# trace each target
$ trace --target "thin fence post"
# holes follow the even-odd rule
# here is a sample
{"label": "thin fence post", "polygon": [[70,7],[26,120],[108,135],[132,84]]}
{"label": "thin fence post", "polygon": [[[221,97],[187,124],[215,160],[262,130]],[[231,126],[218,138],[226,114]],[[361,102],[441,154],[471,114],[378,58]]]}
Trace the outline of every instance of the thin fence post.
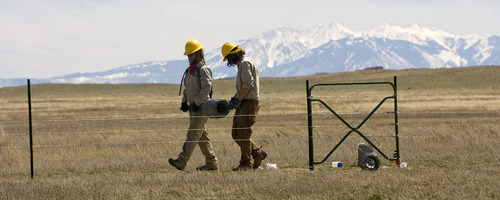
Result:
{"label": "thin fence post", "polygon": [[397,88],[397,76],[394,76],[394,108],[395,126],[395,130],[396,148],[396,158],[397,167],[399,167],[401,163],[400,161],[400,157],[399,140],[399,129],[398,114],[397,99],[398,95]]}
{"label": "thin fence post", "polygon": [[314,157],[313,138],[312,119],[311,97],[311,94],[309,86],[309,80],[306,80],[306,96],[307,102],[308,122],[308,132],[309,152],[309,170],[314,170]]}
{"label": "thin fence post", "polygon": [[32,117],[31,98],[31,94],[30,79],[27,79],[28,97],[29,118],[29,133],[30,157],[31,175],[31,179],[35,178],[34,177],[33,151],[33,147],[32,130]]}

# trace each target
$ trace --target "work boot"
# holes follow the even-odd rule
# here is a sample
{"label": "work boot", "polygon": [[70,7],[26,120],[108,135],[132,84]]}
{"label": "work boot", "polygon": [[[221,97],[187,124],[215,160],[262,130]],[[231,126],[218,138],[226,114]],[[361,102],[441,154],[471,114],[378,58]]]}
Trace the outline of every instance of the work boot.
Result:
{"label": "work boot", "polygon": [[219,170],[218,166],[213,167],[209,167],[206,165],[198,167],[195,169],[198,171],[217,171]]}
{"label": "work boot", "polygon": [[183,171],[183,167],[182,169],[181,164],[179,160],[177,159],[173,160],[175,159],[169,158],[168,162],[177,169],[181,171]]}
{"label": "work boot", "polygon": [[[257,152],[256,156],[254,156],[253,170],[254,169],[256,169],[260,167],[262,160],[264,160],[267,156],[268,155],[266,151],[262,150],[262,147],[258,149]],[[259,150],[260,152],[260,153],[258,152]]]}
{"label": "work boot", "polygon": [[240,165],[237,167],[232,169],[232,171],[244,171],[251,170],[252,168],[252,166],[250,165],[246,166],[248,165]]}

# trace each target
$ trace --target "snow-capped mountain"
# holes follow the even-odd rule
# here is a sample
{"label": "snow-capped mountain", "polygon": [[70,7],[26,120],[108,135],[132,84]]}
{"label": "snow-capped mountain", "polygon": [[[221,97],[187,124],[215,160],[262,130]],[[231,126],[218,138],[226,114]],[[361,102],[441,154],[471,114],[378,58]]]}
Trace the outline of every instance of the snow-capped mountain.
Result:
{"label": "snow-capped mountain", "polygon": [[[437,29],[433,29],[417,25],[402,27],[386,24],[380,26],[364,32],[356,32],[336,22],[327,26],[319,25],[306,30],[296,30],[283,26],[278,27],[248,40],[238,42],[252,59],[257,63],[261,76],[270,77],[282,77],[308,75],[318,73],[328,73],[353,71],[375,66],[381,66],[387,69],[429,68],[446,68],[466,66],[491,65],[500,65],[500,36],[483,36],[475,35],[459,36]],[[232,75],[231,70],[224,69],[219,50],[209,52],[208,60],[214,70],[218,72],[215,77],[220,78]]]}
{"label": "snow-capped mountain", "polygon": [[[250,58],[254,60],[262,77],[283,77],[351,71],[359,70],[375,66],[381,66],[386,69],[431,68],[446,68],[468,66],[491,65],[500,65],[500,36],[456,35],[441,30],[415,25],[403,27],[385,24],[363,32],[355,31],[339,23],[334,23],[327,25],[318,25],[306,30],[297,30],[284,26],[280,26],[249,39],[233,42],[242,46]],[[187,66],[187,60],[174,60],[172,61],[159,61],[130,65],[102,72],[72,74],[43,80],[32,80],[32,83],[169,83],[178,84],[184,70]],[[236,67],[228,67],[222,61],[219,46],[215,49],[206,53],[205,57],[208,65],[212,69],[214,78],[226,78],[236,76]],[[19,85],[24,85],[26,81],[22,79],[0,79],[0,87]]]}

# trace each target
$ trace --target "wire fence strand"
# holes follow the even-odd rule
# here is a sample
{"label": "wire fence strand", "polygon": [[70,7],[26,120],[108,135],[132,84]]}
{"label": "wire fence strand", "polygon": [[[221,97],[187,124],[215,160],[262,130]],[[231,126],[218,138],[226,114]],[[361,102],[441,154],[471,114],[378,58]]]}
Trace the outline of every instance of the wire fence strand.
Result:
{"label": "wire fence strand", "polygon": [[[183,116],[161,117],[141,117],[119,118],[93,118],[71,119],[64,119],[34,120],[31,121],[36,123],[45,122],[72,122],[95,121],[105,121],[144,120],[157,120],[180,119],[186,119],[199,117],[200,118],[212,118],[214,117],[219,118],[223,117],[227,118],[236,117],[249,117],[258,116],[262,117],[271,116],[306,116],[309,114],[305,112],[298,113],[288,113],[274,114],[238,115],[214,116]],[[462,114],[500,114],[500,112],[488,111],[398,111],[398,114]],[[339,115],[365,115],[370,114],[370,112],[340,112]],[[0,124],[11,124],[28,123],[28,119],[23,121],[8,121],[0,122]],[[328,112],[317,112],[312,114],[313,116],[317,116],[332,115],[332,113]],[[394,111],[387,111],[385,112],[375,112],[372,114],[394,114]]]}

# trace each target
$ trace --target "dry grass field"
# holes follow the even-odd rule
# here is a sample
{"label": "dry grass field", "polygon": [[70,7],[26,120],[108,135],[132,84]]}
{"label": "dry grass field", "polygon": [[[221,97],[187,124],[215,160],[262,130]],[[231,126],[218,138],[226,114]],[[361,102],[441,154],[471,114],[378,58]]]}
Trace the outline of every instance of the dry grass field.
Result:
{"label": "dry grass field", "polygon": [[[269,156],[263,163],[277,163],[278,170],[257,169],[253,171],[231,172],[232,168],[238,165],[239,149],[230,136],[233,111],[224,119],[209,119],[207,127],[222,169],[216,172],[197,172],[195,168],[205,163],[200,151],[196,150],[185,171],[179,171],[169,165],[166,159],[177,156],[181,149],[188,125],[188,114],[179,111],[181,97],[177,95],[179,85],[157,84],[128,84],[110,85],[90,84],[76,85],[54,84],[32,86],[34,179],[30,179],[30,166],[27,91],[26,87],[0,88],[0,199],[500,199],[500,66],[480,67],[446,69],[380,70],[318,75],[292,78],[261,78],[261,108],[252,138],[269,152]],[[357,165],[357,145],[364,141],[357,134],[351,134],[324,164],[315,165],[314,172],[308,169],[308,143],[306,97],[306,79],[312,83],[330,83],[384,81],[393,82],[393,76],[397,76],[401,160],[409,165],[405,168],[398,168],[391,162],[381,157],[381,168],[376,171],[362,171]],[[345,86],[319,87],[313,90],[313,97],[322,99],[351,124],[359,124],[384,96],[393,95],[390,86]],[[315,161],[321,160],[349,130],[318,102],[313,102],[314,143]],[[388,100],[359,130],[389,157],[395,150],[393,100]],[[213,97],[229,99],[234,93],[234,80],[215,80]],[[328,163],[339,160],[345,164],[343,168],[331,168]]]}

